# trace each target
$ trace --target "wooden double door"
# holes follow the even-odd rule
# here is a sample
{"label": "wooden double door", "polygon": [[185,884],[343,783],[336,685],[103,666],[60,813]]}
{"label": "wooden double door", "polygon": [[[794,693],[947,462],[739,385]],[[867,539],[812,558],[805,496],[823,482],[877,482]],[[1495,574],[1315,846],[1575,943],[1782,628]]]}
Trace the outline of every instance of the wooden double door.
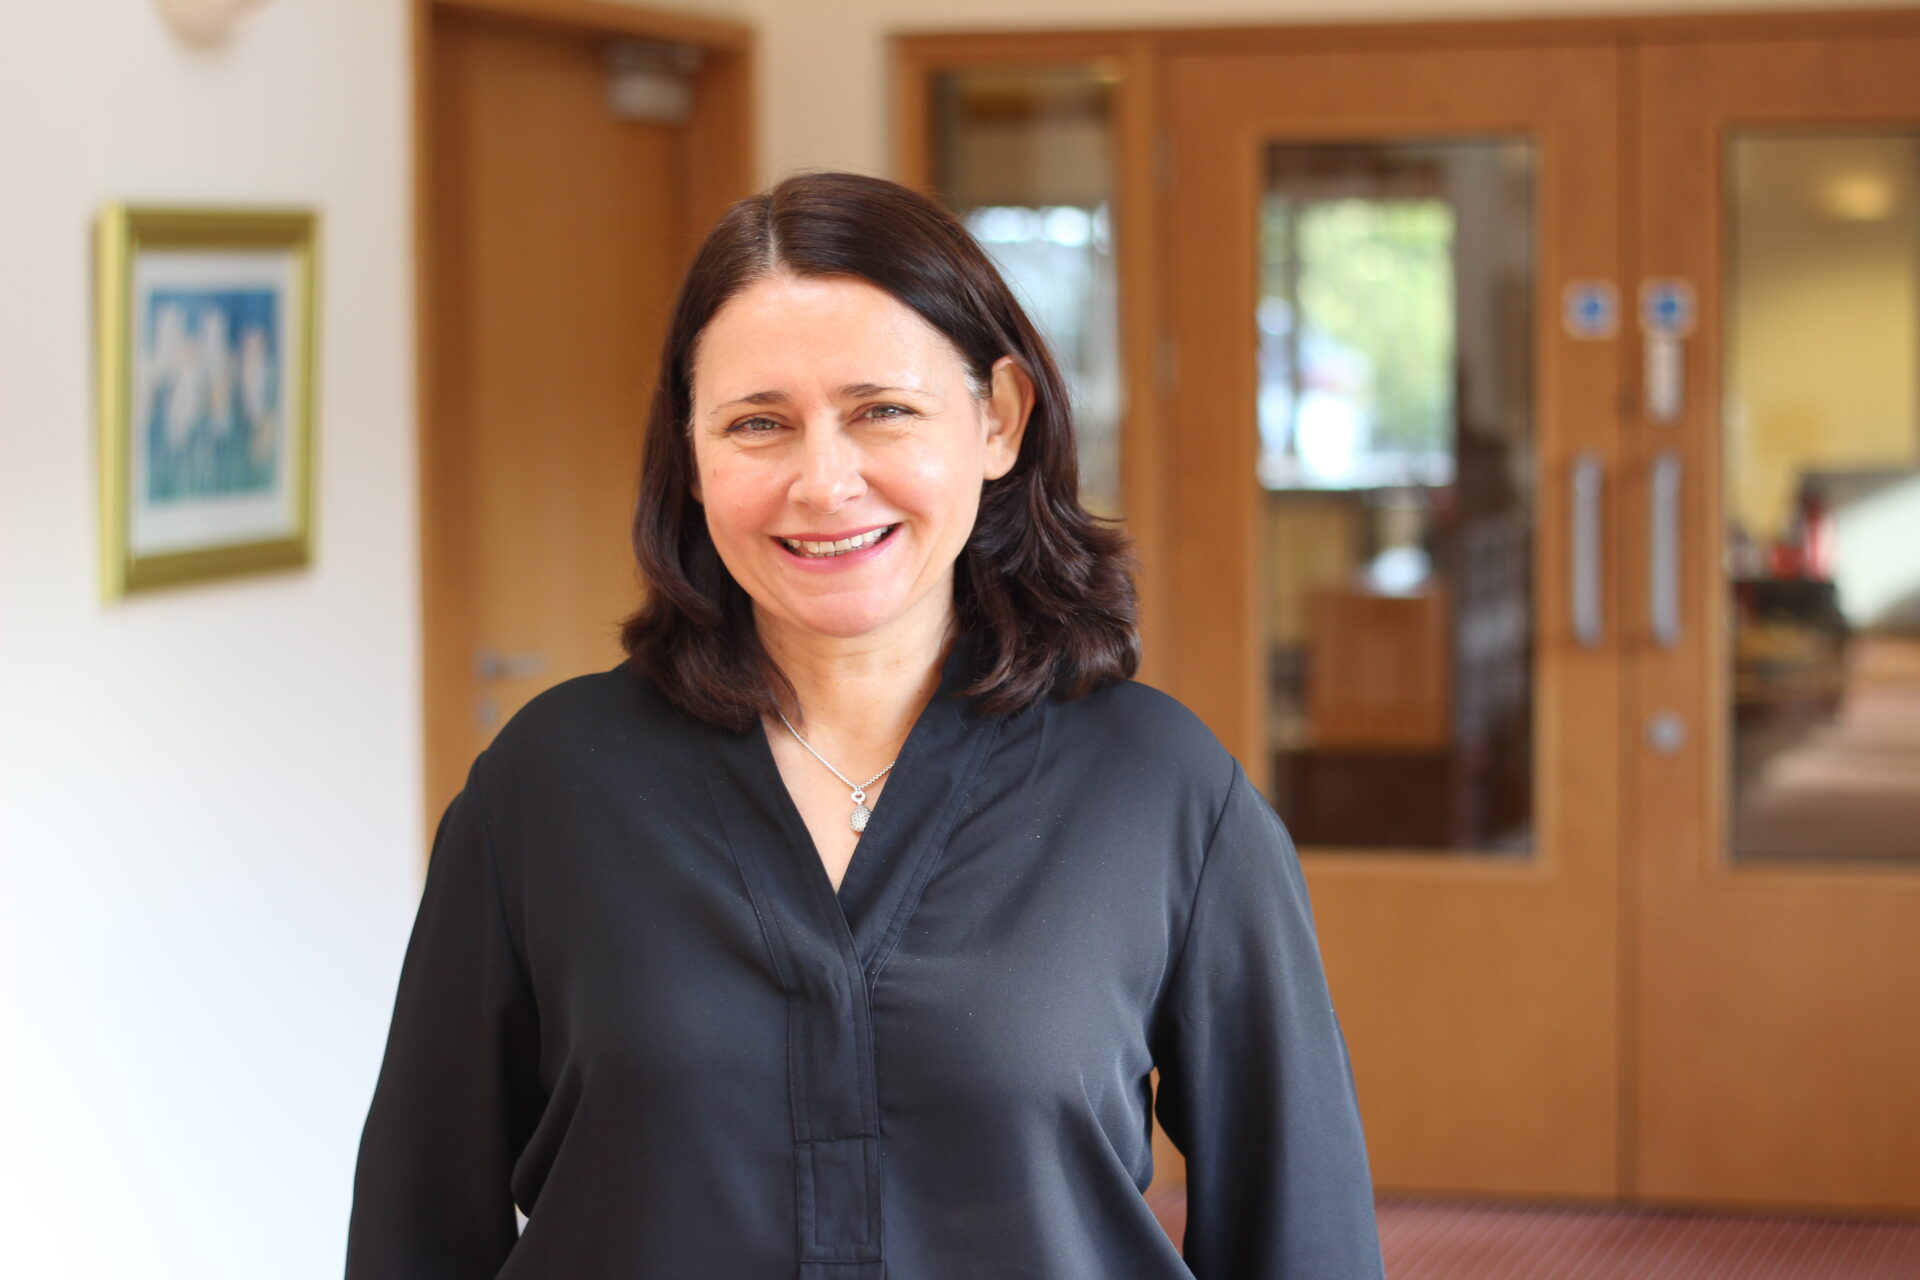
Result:
{"label": "wooden double door", "polygon": [[1389,38],[1282,53],[1174,53],[1163,67],[1172,161],[1163,237],[1175,381],[1169,400],[1167,654],[1172,683],[1263,783],[1298,838],[1382,1188],[1920,1213],[1920,228],[1920,23],[1890,16],[1854,37],[1593,34],[1397,47]]}

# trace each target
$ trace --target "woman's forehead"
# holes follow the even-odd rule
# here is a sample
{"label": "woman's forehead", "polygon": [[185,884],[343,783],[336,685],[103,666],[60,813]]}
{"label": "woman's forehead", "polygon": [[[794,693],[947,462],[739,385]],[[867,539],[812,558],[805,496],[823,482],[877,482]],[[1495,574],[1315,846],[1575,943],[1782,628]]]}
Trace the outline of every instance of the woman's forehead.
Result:
{"label": "woman's forehead", "polygon": [[883,289],[853,278],[775,276],[754,283],[729,300],[707,325],[695,350],[692,373],[696,398],[708,402],[748,397],[770,389],[837,388],[865,385],[933,390],[962,373],[958,356],[944,336]]}

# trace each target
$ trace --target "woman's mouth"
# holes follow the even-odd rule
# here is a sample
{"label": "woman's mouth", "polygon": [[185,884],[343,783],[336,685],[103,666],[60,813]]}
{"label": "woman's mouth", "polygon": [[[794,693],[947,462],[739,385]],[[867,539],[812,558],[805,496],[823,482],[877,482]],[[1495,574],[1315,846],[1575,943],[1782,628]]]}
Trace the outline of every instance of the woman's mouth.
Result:
{"label": "woman's mouth", "polygon": [[833,541],[809,541],[780,537],[775,539],[789,551],[805,559],[830,559],[865,549],[884,540],[900,526],[893,524],[874,529],[850,538]]}

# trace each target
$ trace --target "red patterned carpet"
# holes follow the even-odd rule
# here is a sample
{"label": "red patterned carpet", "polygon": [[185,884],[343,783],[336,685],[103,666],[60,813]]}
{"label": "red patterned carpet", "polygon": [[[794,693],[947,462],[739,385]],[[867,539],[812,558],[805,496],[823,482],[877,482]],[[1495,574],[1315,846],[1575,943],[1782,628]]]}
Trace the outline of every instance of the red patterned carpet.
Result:
{"label": "red patterned carpet", "polygon": [[[1872,1221],[1635,1209],[1478,1204],[1426,1199],[1382,1199],[1377,1209],[1389,1280],[1920,1280],[1920,1221]],[[1177,1241],[1184,1222],[1184,1201],[1176,1191],[1148,1196],[1158,1218]]]}

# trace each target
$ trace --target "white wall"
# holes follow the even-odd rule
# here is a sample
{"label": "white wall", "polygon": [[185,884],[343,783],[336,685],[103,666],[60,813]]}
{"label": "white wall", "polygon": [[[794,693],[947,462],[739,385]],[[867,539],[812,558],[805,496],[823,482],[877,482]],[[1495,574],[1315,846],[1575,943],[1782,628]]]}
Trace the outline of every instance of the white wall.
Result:
{"label": "white wall", "polygon": [[[290,1278],[340,1275],[351,1170],[419,881],[419,716],[411,394],[406,8],[399,0],[277,0],[222,49],[186,49],[163,28],[151,0],[7,0],[0,4],[0,781],[0,1201],[6,1215],[0,1274],[19,1277]],[[96,208],[111,200],[305,203],[322,212],[325,237],[317,564],[309,571],[169,591],[107,607],[98,600],[89,231]]]}

